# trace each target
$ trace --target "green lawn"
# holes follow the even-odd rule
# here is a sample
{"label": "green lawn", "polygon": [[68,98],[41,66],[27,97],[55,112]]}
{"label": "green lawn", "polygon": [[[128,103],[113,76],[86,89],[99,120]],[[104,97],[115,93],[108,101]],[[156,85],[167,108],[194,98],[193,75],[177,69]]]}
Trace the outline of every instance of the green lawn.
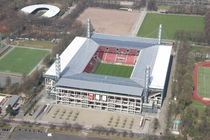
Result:
{"label": "green lawn", "polygon": [[20,41],[15,41],[11,44],[14,45],[16,45],[29,47],[40,48],[49,49],[53,49],[51,48],[55,46],[55,43],[48,41],[34,40],[22,40]]}
{"label": "green lawn", "polygon": [[198,72],[198,92],[199,96],[204,97],[210,97],[210,68],[208,67],[199,67]]}
{"label": "green lawn", "polygon": [[11,72],[25,74],[29,73],[39,62],[45,55],[48,51],[40,50],[31,49],[23,48],[14,48],[10,53],[3,57],[0,61],[0,71],[7,72]]}
{"label": "green lawn", "polygon": [[97,67],[94,73],[99,74],[113,76],[122,77],[129,78],[132,72],[133,68],[132,66],[126,66],[111,64],[100,63]]}
{"label": "green lawn", "polygon": [[197,51],[210,51],[210,47],[204,46],[191,46],[192,50]]}
{"label": "green lawn", "polygon": [[169,10],[170,8],[170,6],[160,5],[159,7],[158,5],[158,10]]}
{"label": "green lawn", "polygon": [[174,33],[178,30],[198,31],[204,31],[204,17],[200,16],[187,16],[179,15],[161,14],[156,14],[148,13],[145,18],[143,23],[142,24],[140,29],[138,32],[138,36],[145,37],[157,38],[158,30],[160,24],[162,24],[163,30],[162,34],[162,38],[167,39],[174,39]]}
{"label": "green lawn", "polygon": [[206,112],[205,111],[206,105],[201,103],[201,102],[194,100],[192,100],[192,105],[195,109],[196,107],[200,113]]}

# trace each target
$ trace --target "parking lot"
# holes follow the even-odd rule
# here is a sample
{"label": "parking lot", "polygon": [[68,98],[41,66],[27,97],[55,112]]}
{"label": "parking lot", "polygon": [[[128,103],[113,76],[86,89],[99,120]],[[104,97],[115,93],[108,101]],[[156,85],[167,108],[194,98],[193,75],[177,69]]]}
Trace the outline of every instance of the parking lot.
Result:
{"label": "parking lot", "polygon": [[0,131],[0,140],[5,140],[8,134],[10,129],[6,128],[1,128]]}

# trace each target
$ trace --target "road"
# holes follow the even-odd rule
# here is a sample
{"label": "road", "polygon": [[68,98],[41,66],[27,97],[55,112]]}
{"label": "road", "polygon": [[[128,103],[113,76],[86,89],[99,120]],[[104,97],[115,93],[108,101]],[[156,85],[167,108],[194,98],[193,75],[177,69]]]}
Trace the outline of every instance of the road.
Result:
{"label": "road", "polygon": [[147,12],[146,8],[142,8],[141,10],[140,8],[140,13],[137,21],[132,28],[131,32],[131,36],[132,36],[136,37],[139,30],[142,24],[147,13]]}
{"label": "road", "polygon": [[10,139],[11,140],[114,140],[114,139],[98,138],[94,137],[78,136],[74,135],[70,135],[54,133],[53,132],[52,137],[48,137],[46,133],[42,132],[32,131],[29,132],[27,129],[27,131],[23,130],[17,130],[14,132],[13,133]]}
{"label": "road", "polygon": [[174,73],[175,75],[176,66],[177,58],[176,56],[177,52],[179,48],[179,46],[178,44],[175,52],[175,54],[174,52],[175,56],[173,58],[172,63],[170,77],[168,85],[168,89],[166,95],[166,97],[163,103],[163,106],[162,106],[159,118],[160,126],[161,126],[159,132],[160,134],[160,132],[165,133],[165,132],[167,125],[167,117],[169,102],[170,102],[172,93],[171,92],[171,86],[173,81]]}
{"label": "road", "polygon": [[76,5],[74,5],[70,7],[69,8],[60,18],[61,19],[63,19],[71,13],[76,7]]}

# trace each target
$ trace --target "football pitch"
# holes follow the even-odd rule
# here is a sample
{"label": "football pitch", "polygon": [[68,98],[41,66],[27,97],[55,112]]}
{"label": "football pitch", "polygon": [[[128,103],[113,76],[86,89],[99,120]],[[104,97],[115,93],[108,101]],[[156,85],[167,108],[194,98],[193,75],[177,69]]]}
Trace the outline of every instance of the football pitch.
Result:
{"label": "football pitch", "polygon": [[196,31],[204,31],[204,17],[200,16],[194,16],[178,15],[162,14],[158,14],[148,13],[145,18],[138,32],[138,36],[145,37],[153,38],[157,38],[158,34],[158,29],[160,24],[162,24],[163,29],[162,34],[162,38],[165,39],[174,39],[174,35],[177,30]]}
{"label": "football pitch", "polygon": [[26,74],[30,72],[39,62],[45,55],[48,51],[42,50],[31,49],[23,48],[15,48],[0,60],[0,71],[5,72],[15,73]]}
{"label": "football pitch", "polygon": [[98,65],[94,73],[97,74],[105,75],[114,76],[120,77],[129,78],[132,72],[133,68],[132,66],[125,66],[113,64],[109,64],[102,63],[98,64]]}
{"label": "football pitch", "polygon": [[210,67],[199,67],[198,72],[198,95],[202,97],[210,97]]}

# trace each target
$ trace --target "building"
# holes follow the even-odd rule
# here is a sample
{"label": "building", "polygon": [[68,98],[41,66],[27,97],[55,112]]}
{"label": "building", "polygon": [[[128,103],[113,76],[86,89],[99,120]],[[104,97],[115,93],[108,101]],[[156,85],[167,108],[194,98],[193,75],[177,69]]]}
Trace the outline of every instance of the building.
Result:
{"label": "building", "polygon": [[0,95],[0,112],[4,114],[6,113],[6,110],[9,105],[14,108],[17,104],[20,99],[20,97],[16,95],[5,95],[7,94],[3,95],[3,93],[1,97]]}
{"label": "building", "polygon": [[[122,112],[136,114],[140,114],[143,112],[157,112],[161,107],[165,94],[165,87],[167,84],[167,76],[169,72],[172,46],[170,45],[160,45],[160,39],[155,39],[132,37],[119,36],[93,33],[93,34],[88,33],[86,37],[76,37],[69,45],[60,56],[56,55],[56,60],[44,75],[46,88],[46,93],[50,95],[54,95],[57,104],[63,104],[87,108],[117,112]],[[120,65],[121,66],[128,66],[133,68],[130,75],[126,78],[122,77],[98,74],[94,73],[100,63]]]}
{"label": "building", "polygon": [[60,10],[57,6],[46,4],[38,4],[34,5],[30,5],[25,7],[21,9],[22,12],[26,14],[35,14],[39,11],[43,10],[45,11],[47,12],[45,12],[41,15],[42,17],[51,18],[57,15],[60,11]]}

